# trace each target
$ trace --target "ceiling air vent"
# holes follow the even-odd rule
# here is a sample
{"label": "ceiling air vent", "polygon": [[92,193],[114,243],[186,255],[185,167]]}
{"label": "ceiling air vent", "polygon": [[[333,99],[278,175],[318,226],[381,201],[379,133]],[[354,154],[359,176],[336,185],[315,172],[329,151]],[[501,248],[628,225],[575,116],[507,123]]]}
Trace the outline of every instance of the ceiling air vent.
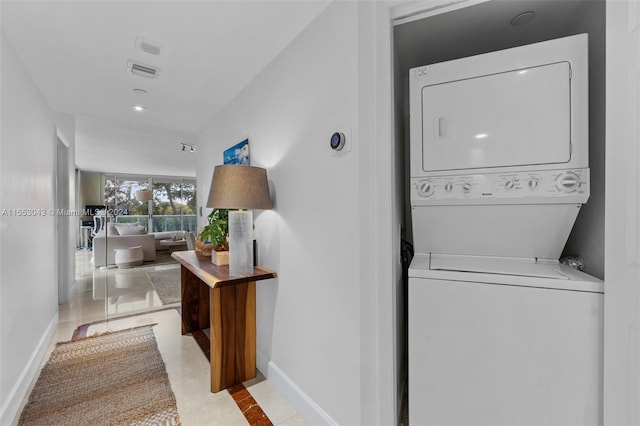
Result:
{"label": "ceiling air vent", "polygon": [[127,66],[127,71],[135,75],[154,79],[158,77],[160,71],[158,68],[129,60]]}

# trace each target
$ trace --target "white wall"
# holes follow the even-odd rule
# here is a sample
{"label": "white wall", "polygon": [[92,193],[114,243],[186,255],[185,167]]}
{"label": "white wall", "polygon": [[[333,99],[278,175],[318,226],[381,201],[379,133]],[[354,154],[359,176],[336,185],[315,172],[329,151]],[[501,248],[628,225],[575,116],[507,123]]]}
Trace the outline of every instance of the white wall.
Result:
{"label": "white wall", "polygon": [[[58,229],[58,260],[57,264],[59,281],[59,304],[67,303],[71,296],[75,282],[75,250],[78,240],[80,221],[80,217],[74,214],[66,215],[58,213]],[[66,156],[66,160],[58,159],[55,165],[57,172],[56,179],[60,179],[61,183],[66,184],[66,191],[64,198],[64,204],[59,208],[72,212],[76,212],[76,184],[75,161],[75,119],[71,114],[57,113],[55,117],[56,121],[56,136],[65,148],[61,153]],[[60,191],[65,191],[62,187]]]}
{"label": "white wall", "polygon": [[401,318],[398,309],[398,286],[402,279],[400,259],[400,228],[402,208],[397,188],[401,187],[402,178],[397,168],[399,164],[399,151],[394,144],[392,118],[392,61],[391,26],[389,5],[384,2],[358,2],[358,73],[359,123],[361,147],[358,153],[360,178],[358,183],[359,205],[358,221],[360,225],[360,314],[361,424],[372,425],[376,424],[385,425],[396,424],[398,416],[399,354],[400,349],[396,344]]}
{"label": "white wall", "polygon": [[606,33],[606,108],[607,112],[606,149],[605,271],[604,374],[604,425],[640,425],[640,151],[640,128],[638,119],[640,115],[640,4],[635,0],[622,1],[606,1],[607,28]]}
{"label": "white wall", "polygon": [[[5,212],[0,218],[0,394],[1,407],[0,424],[8,424],[14,415],[57,324],[57,286],[54,250],[54,216],[47,211],[54,206],[54,168],[56,129],[55,116],[45,102],[10,43],[2,31],[0,69],[2,101],[0,114],[1,128],[0,162],[1,166],[0,211]],[[43,215],[26,217],[10,216],[7,211],[22,209],[42,209]]]}
{"label": "white wall", "polygon": [[[378,230],[374,225],[390,218],[391,209],[375,212],[374,203],[391,198],[390,170],[377,170],[376,160],[390,167],[390,135],[384,135],[387,147],[376,147],[376,114],[388,114],[380,119],[388,124],[390,111],[377,110],[375,92],[362,94],[362,90],[375,90],[376,42],[376,21],[387,8],[353,2],[334,2],[230,103],[197,138],[199,153],[197,166],[199,205],[205,205],[214,165],[222,163],[222,150],[249,137],[251,165],[267,168],[275,206],[272,211],[254,212],[260,264],[277,272],[278,279],[258,283],[257,324],[258,368],[277,384],[284,382],[295,395],[288,395],[293,402],[305,400],[308,407],[315,406],[315,412],[310,412],[299,404],[295,407],[313,423],[361,424],[365,419],[379,418],[379,412],[393,413],[393,396],[380,407],[376,390],[380,382],[393,395],[392,329],[392,279],[385,275],[387,290],[383,301],[386,318],[380,319],[377,268],[391,270],[390,254],[377,263],[377,246],[382,238],[391,254],[391,223]],[[345,130],[352,141],[352,152],[334,155],[328,147],[330,135],[337,130]],[[388,340],[378,339],[378,324],[380,320]],[[383,363],[387,379],[379,380],[379,363]],[[389,353],[378,354],[378,345],[384,345]],[[385,194],[375,198],[380,183]],[[385,53],[390,53],[387,29]],[[201,226],[209,209],[204,209]],[[362,354],[362,348],[373,350]]]}

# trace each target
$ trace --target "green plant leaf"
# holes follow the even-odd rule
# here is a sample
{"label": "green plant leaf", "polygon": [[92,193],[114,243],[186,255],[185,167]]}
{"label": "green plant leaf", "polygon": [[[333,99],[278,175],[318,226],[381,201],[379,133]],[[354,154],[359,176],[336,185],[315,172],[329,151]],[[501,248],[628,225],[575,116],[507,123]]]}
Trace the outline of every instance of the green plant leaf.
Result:
{"label": "green plant leaf", "polygon": [[228,247],[228,219],[229,209],[214,209],[208,216],[207,222],[199,236],[199,239],[204,242],[208,241],[217,246]]}

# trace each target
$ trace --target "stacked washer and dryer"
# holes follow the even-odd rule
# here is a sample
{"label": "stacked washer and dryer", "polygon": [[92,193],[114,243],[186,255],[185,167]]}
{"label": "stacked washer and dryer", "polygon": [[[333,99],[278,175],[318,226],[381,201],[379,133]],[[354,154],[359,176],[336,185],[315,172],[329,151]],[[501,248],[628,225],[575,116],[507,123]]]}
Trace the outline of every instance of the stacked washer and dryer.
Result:
{"label": "stacked washer and dryer", "polygon": [[410,69],[411,206],[415,255],[409,270],[409,425],[586,425],[602,423],[603,282],[558,261],[582,205],[588,201],[590,188],[588,161],[588,35],[573,36]]}

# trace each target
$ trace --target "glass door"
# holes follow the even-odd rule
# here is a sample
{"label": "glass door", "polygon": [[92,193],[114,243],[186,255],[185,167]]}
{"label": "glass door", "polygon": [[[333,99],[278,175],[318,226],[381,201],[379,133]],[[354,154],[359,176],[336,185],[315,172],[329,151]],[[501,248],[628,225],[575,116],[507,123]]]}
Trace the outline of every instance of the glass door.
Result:
{"label": "glass door", "polygon": [[[180,296],[180,281],[179,266],[171,257],[171,251],[183,248],[159,244],[162,238],[172,238],[159,234],[185,231],[196,232],[196,183],[194,179],[127,175],[103,175],[104,203],[107,207],[106,225],[102,235],[94,239],[94,268],[90,269],[91,276],[84,277],[93,311],[101,311],[97,319],[109,321],[119,317],[169,307],[179,306]],[[127,268],[117,267],[118,256],[131,256],[136,246],[143,246],[143,264]],[[136,193],[144,188],[152,191],[152,201],[141,201],[136,199]]]}

